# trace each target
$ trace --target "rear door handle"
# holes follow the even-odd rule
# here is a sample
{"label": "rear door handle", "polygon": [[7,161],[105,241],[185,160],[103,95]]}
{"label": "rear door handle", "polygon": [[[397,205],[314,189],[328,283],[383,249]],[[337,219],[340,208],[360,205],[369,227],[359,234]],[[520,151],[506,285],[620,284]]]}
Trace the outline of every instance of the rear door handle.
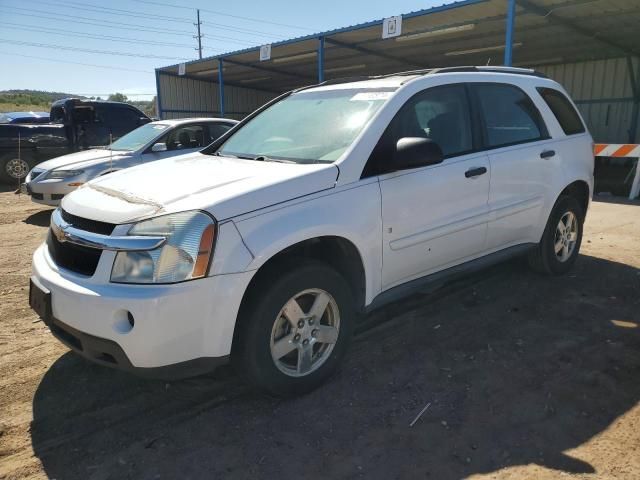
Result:
{"label": "rear door handle", "polygon": [[555,151],[553,150],[546,150],[541,153],[540,154],[540,158],[545,159],[555,156]]}
{"label": "rear door handle", "polygon": [[479,176],[484,174],[488,171],[486,167],[475,167],[477,168],[472,168],[466,171],[465,173],[465,177],[467,178],[471,178]]}

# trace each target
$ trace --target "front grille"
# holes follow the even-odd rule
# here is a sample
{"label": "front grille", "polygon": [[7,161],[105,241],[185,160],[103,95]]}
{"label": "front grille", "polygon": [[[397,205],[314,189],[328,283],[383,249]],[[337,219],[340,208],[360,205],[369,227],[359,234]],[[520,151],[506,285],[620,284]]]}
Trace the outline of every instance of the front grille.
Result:
{"label": "front grille", "polygon": [[54,200],[61,200],[64,196],[64,194],[51,194],[51,199]]}
{"label": "front grille", "polygon": [[[47,244],[50,256],[57,265],[62,268],[83,275],[92,276],[95,272],[103,250],[81,246],[68,242],[60,242],[50,231],[47,240]],[[85,231],[110,236],[116,226],[113,224],[82,218],[60,209],[60,213],[64,221],[76,228]]]}
{"label": "front grille", "polygon": [[59,210],[64,221],[81,230],[104,235],[111,235],[115,227],[114,224],[92,220],[76,216],[62,209]]}
{"label": "front grille", "polygon": [[44,199],[44,195],[41,193],[37,193],[33,192],[35,193],[31,193],[32,198],[38,200],[42,200]]}
{"label": "front grille", "polygon": [[82,275],[91,276],[95,273],[102,251],[97,249],[94,249],[73,244],[69,242],[59,242],[57,238],[49,231],[47,239],[47,244],[49,253],[53,261],[60,267]]}

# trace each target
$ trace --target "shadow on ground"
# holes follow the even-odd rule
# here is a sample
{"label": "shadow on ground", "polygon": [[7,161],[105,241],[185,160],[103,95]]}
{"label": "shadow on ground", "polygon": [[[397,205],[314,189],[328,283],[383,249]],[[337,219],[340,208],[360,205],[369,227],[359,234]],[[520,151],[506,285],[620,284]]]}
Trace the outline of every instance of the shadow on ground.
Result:
{"label": "shadow on ground", "polygon": [[597,202],[613,204],[630,205],[640,205],[640,199],[638,198],[633,200],[629,200],[627,196],[617,196],[600,194],[593,197],[593,201]]}
{"label": "shadow on ground", "polygon": [[47,210],[39,211],[30,215],[22,221],[27,224],[44,227],[48,227],[50,225],[52,209]]}
{"label": "shadow on ground", "polygon": [[[126,374],[92,365],[70,353],[61,356],[45,375],[33,399],[32,444],[49,478],[271,478],[311,477],[422,478],[447,479],[494,471],[508,466],[534,463],[568,473],[598,473],[593,465],[563,453],[586,442],[609,427],[615,419],[633,407],[640,398],[640,328],[629,328],[638,323],[640,275],[634,267],[582,255],[569,276],[549,278],[532,274],[517,261],[490,269],[434,295],[415,296],[372,314],[366,320],[371,327],[358,335],[346,364],[330,382],[305,398],[279,401],[251,391],[227,368],[213,376],[172,383],[139,380]],[[413,427],[408,426],[427,402],[432,404]]]}

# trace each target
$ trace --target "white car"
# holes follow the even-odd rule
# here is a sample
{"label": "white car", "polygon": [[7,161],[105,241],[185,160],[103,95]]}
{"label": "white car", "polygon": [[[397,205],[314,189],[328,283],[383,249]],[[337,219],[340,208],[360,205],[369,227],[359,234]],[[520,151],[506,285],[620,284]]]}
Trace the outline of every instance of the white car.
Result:
{"label": "white car", "polygon": [[202,152],[134,168],[94,180],[64,198],[61,207],[53,212],[49,238],[34,254],[29,303],[62,342],[92,361],[146,375],[166,377],[196,375],[231,359],[250,381],[273,394],[291,395],[309,391],[326,379],[341,363],[359,315],[424,287],[515,255],[527,254],[534,269],[551,274],[566,273],[576,261],[582,238],[582,226],[592,193],[594,160],[591,135],[561,85],[528,69],[469,67],[403,73],[341,83],[333,81],[291,92],[264,106]]}
{"label": "white car", "polygon": [[55,158],[39,164],[30,171],[23,185],[23,192],[29,194],[34,202],[52,206],[57,206],[65,195],[92,179],[112,172],[149,162],[197,151],[218,138],[238,122],[230,119],[212,118],[189,118],[176,120],[165,120],[149,123],[134,130],[118,139],[109,147],[82,151]]}

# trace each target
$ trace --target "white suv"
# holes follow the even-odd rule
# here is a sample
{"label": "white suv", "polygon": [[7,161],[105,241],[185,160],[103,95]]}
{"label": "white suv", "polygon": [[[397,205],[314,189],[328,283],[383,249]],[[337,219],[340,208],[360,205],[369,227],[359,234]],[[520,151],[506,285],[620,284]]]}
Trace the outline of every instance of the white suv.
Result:
{"label": "white suv", "polygon": [[593,189],[592,137],[560,84],[526,69],[467,67],[404,73],[342,82],[332,81],[290,92],[259,109],[202,152],[156,162],[95,179],[64,198],[61,208],[53,212],[49,238],[34,254],[29,302],[60,340],[90,360],[152,376],[175,377],[200,374],[231,358],[251,382],[275,394],[290,395],[309,391],[326,379],[343,360],[358,315],[436,281],[525,252],[536,269],[551,274],[565,273],[573,264],[580,248],[583,222]]}

